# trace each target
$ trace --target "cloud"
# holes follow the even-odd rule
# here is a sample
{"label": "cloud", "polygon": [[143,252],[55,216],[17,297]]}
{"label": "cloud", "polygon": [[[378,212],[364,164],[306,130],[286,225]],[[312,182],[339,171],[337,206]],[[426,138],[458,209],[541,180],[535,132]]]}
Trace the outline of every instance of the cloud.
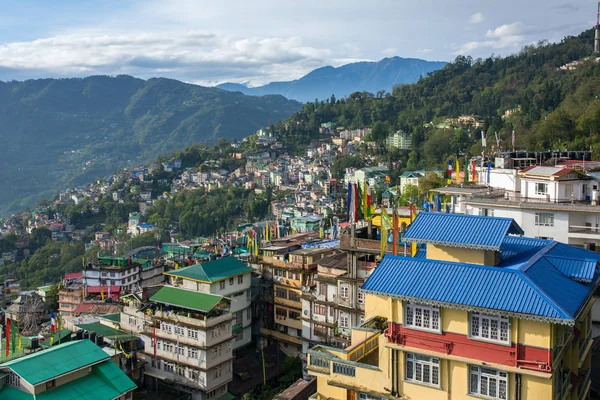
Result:
{"label": "cloud", "polygon": [[385,56],[394,56],[398,54],[398,48],[387,48],[381,51],[381,53]]}
{"label": "cloud", "polygon": [[296,78],[319,66],[327,64],[339,64],[335,55],[329,49],[307,46],[299,37],[258,37],[241,39],[204,32],[168,32],[162,33],[144,33],[128,35],[67,34],[29,41],[0,44],[0,78],[7,79],[11,71],[28,71],[29,76],[79,76],[95,74],[130,74],[142,77],[148,77],[160,75],[193,82],[220,82],[225,80],[250,81],[257,84],[269,81]]}
{"label": "cloud", "polygon": [[509,24],[505,24],[491,30],[488,30],[485,35],[486,40],[476,41],[471,41],[455,47],[457,49],[454,54],[468,55],[477,50],[494,49],[513,49],[515,50],[521,46],[525,39],[526,30],[522,22],[517,22]]}
{"label": "cloud", "polygon": [[429,48],[421,48],[417,50],[418,53],[422,53],[425,54],[429,53],[433,51],[433,49]]}
{"label": "cloud", "polygon": [[477,24],[482,23],[485,19],[484,15],[480,12],[477,12],[470,17],[470,23],[473,24]]}

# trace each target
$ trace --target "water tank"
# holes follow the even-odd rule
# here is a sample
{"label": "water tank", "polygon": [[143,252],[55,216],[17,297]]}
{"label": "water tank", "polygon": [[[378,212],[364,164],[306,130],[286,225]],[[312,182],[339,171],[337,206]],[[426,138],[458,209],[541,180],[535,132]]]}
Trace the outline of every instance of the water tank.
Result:
{"label": "water tank", "polygon": [[97,335],[96,338],[96,345],[101,346],[103,346],[104,342],[104,338],[103,335]]}
{"label": "water tank", "polygon": [[95,343],[96,339],[96,335],[97,336],[95,332],[90,332],[90,336],[89,339],[93,342]]}
{"label": "water tank", "polygon": [[81,340],[83,337],[83,331],[82,329],[78,329],[76,333],[76,340]]}
{"label": "water tank", "polygon": [[39,348],[39,338],[35,337],[31,339],[31,349],[35,349]]}
{"label": "water tank", "polygon": [[89,339],[89,333],[86,329],[83,333],[83,339]]}

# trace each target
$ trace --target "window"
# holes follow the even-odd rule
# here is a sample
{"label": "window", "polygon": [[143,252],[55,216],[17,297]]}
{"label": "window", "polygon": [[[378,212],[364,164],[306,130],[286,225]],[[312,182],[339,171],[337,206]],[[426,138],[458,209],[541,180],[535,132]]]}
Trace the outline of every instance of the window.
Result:
{"label": "window", "polygon": [[220,345],[213,347],[213,359],[221,356],[221,347]]}
{"label": "window", "polygon": [[181,355],[184,356],[185,354],[185,348],[182,346],[175,346],[175,354]]}
{"label": "window", "polygon": [[550,213],[536,213],[535,216],[535,225],[538,226],[554,226],[554,214]]}
{"label": "window", "polygon": [[508,373],[478,366],[470,366],[470,381],[469,383],[470,393],[496,399],[508,399]]}
{"label": "window", "polygon": [[243,275],[239,275],[238,278],[238,284],[242,284],[243,282]]}
{"label": "window", "polygon": [[220,335],[220,326],[218,326],[211,331],[211,335],[214,339],[214,337],[219,337]]}
{"label": "window", "polygon": [[300,302],[300,293],[296,292],[292,290],[291,289],[288,293],[288,299],[293,301]]}
{"label": "window", "polygon": [[231,352],[231,348],[232,344],[231,341],[228,341],[226,344],[227,349],[227,353],[230,353]]}
{"label": "window", "polygon": [[319,287],[319,294],[321,295],[325,295],[326,297],[327,291],[327,285],[325,284],[320,284]]}
{"label": "window", "polygon": [[440,313],[439,308],[416,304],[412,304],[406,304],[405,313],[405,325],[408,327],[435,331],[440,332]]}
{"label": "window", "polygon": [[246,314],[246,319],[250,320],[252,317],[252,312],[251,308],[247,308],[246,312],[247,316]]}
{"label": "window", "polygon": [[492,316],[472,312],[470,320],[471,324],[470,329],[471,337],[479,339],[495,341],[506,343],[510,343],[510,330],[509,319],[508,317]]}
{"label": "window", "polygon": [[294,319],[300,320],[300,313],[293,311],[289,311],[289,315],[288,313],[289,318]]}
{"label": "window", "polygon": [[571,184],[566,184],[564,188],[565,190],[566,191],[564,193],[565,197],[572,197],[574,196],[573,185]]}
{"label": "window", "polygon": [[405,376],[406,380],[430,385],[439,386],[439,382],[440,370],[439,372],[440,364],[439,359],[433,357],[410,353],[406,353],[406,367]]}
{"label": "window", "polygon": [[479,215],[482,216],[494,216],[494,211],[493,209],[485,208],[479,208]]}
{"label": "window", "polygon": [[281,318],[286,318],[287,316],[287,310],[280,308],[276,308],[275,313],[276,311],[276,317]]}
{"label": "window", "polygon": [[314,313],[320,315],[325,315],[326,313],[326,305],[316,304],[314,306]]}
{"label": "window", "polygon": [[188,347],[188,356],[189,358],[198,359],[198,350],[194,348]]}
{"label": "window", "polygon": [[233,285],[234,284],[234,280],[235,279],[231,278],[229,280],[229,285]]}
{"label": "window", "polygon": [[276,297],[283,298],[287,298],[287,290],[282,288],[277,287],[276,290]]}
{"label": "window", "polygon": [[250,302],[251,300],[251,290],[247,290],[246,293],[246,298],[247,302]]}
{"label": "window", "polygon": [[340,318],[340,322],[339,324],[341,328],[348,328],[349,326],[349,317],[346,315],[341,315]]}
{"label": "window", "polygon": [[237,334],[235,336],[235,341],[238,342],[242,341],[243,339],[243,335],[244,337],[243,332],[244,332],[243,330],[241,331]]}
{"label": "window", "polygon": [[173,364],[172,364],[165,362],[163,368],[165,372],[169,372],[172,373],[173,371]]}
{"label": "window", "polygon": [[221,281],[219,284],[219,286],[220,290],[224,290],[225,288],[225,283],[226,285],[225,281]]}
{"label": "window", "polygon": [[214,370],[213,374],[213,378],[216,379],[220,378],[222,374],[222,371],[221,366],[217,366]]}
{"label": "window", "polygon": [[243,311],[239,311],[234,313],[233,312],[233,316],[234,324],[242,324],[243,322]]}
{"label": "window", "polygon": [[161,330],[164,332],[172,333],[172,325],[168,323],[164,322],[161,322]]}
{"label": "window", "polygon": [[384,400],[383,398],[379,397],[364,393],[360,393],[359,396],[359,400]]}
{"label": "window", "polygon": [[348,283],[341,283],[340,286],[340,297],[347,299],[349,296],[349,287]]}
{"label": "window", "polygon": [[132,325],[136,326],[137,325],[137,321],[136,318],[130,316],[128,319],[129,324]]}
{"label": "window", "polygon": [[174,333],[175,331],[175,334],[180,336],[184,336],[184,328],[181,326],[175,326]]}
{"label": "window", "polygon": [[198,339],[198,330],[188,328],[187,331],[187,336],[190,338],[194,339]]}
{"label": "window", "polygon": [[313,332],[314,335],[319,336],[327,336],[327,328],[323,326],[318,325],[314,325]]}
{"label": "window", "polygon": [[359,321],[360,321],[359,325],[363,325],[365,321],[365,317],[362,313],[359,317]]}
{"label": "window", "polygon": [[358,291],[357,298],[357,302],[360,304],[364,304],[365,299],[365,295],[364,294],[360,289],[360,286]]}
{"label": "window", "polygon": [[194,381],[198,381],[199,379],[199,372],[196,370],[190,369],[189,372],[189,378]]}
{"label": "window", "polygon": [[177,366],[177,371],[176,369],[177,374],[181,376],[185,376],[185,367],[183,366]]}
{"label": "window", "polygon": [[538,195],[546,195],[548,192],[548,184],[544,183],[535,183],[535,194]]}

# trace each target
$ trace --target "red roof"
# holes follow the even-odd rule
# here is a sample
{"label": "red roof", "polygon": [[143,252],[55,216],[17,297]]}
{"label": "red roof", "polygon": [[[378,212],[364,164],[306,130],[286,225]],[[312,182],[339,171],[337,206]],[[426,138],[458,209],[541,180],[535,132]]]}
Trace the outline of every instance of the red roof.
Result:
{"label": "red roof", "polygon": [[64,275],[64,278],[67,280],[73,279],[77,279],[82,277],[82,271],[75,273],[68,273]]}
{"label": "red roof", "polygon": [[[87,292],[91,294],[100,293],[103,291],[105,295],[107,295],[109,290],[108,291],[109,286],[87,286]],[[111,294],[116,294],[120,293],[121,287],[122,286],[115,285],[114,286],[110,286],[110,290]]]}
{"label": "red roof", "polygon": [[87,313],[90,314],[106,314],[111,313],[118,312],[118,304],[109,304],[102,302],[87,302],[79,305],[74,311],[75,314]]}

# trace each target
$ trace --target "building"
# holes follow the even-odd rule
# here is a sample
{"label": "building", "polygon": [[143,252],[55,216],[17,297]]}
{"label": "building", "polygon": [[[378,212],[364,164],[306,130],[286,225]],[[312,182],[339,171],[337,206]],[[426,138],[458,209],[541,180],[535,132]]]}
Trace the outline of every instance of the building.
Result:
{"label": "building", "polygon": [[319,232],[323,217],[314,215],[307,216],[301,216],[290,219],[290,225],[294,233],[295,232],[301,233],[312,232]]}
{"label": "building", "polygon": [[388,148],[397,148],[403,150],[410,150],[412,147],[412,136],[400,130],[390,135],[386,140],[386,144]]}
{"label": "building", "polygon": [[591,310],[599,281],[598,266],[600,254],[557,242],[519,236],[524,232],[513,219],[426,212],[419,214],[404,236],[405,240],[426,245],[425,257],[386,256],[361,288],[365,298],[365,324],[352,329],[352,345],[342,350],[320,345],[309,350],[308,372],[318,377],[318,391],[312,399],[379,399],[388,398],[433,399],[579,399],[588,398],[591,366]]}
{"label": "building", "polygon": [[418,189],[419,181],[419,180],[423,178],[425,176],[421,174],[421,173],[413,171],[405,171],[400,177],[400,193],[404,193],[404,190],[407,185],[412,185],[417,187]]}
{"label": "building", "polygon": [[83,303],[84,299],[84,285],[79,282],[73,282],[65,286],[60,289],[58,295],[58,312],[61,316],[66,317],[70,317],[74,316],[75,311],[79,305]]}
{"label": "building", "polygon": [[352,183],[356,183],[362,186],[365,181],[373,188],[377,188],[386,187],[388,183],[386,179],[389,175],[389,171],[387,167],[375,166],[377,167],[367,167],[356,170],[350,168],[346,170],[345,180],[345,184]]}
{"label": "building", "polygon": [[[564,167],[546,167],[534,166],[519,171],[517,176],[497,173],[493,174],[495,184],[502,187],[494,192],[462,198],[459,210],[468,214],[494,216],[512,218],[522,227],[527,236],[548,239],[578,246],[593,246],[600,245],[600,207],[597,200],[598,194],[598,182],[576,170]],[[515,184],[504,184],[505,181],[511,182],[516,179]],[[512,191],[512,186],[518,190]]]}
{"label": "building", "polygon": [[132,393],[136,386],[134,382],[125,374],[111,358],[108,353],[89,340],[85,339],[65,343],[1,364],[0,369],[3,373],[0,379],[0,398],[20,400],[32,399],[110,399],[123,400],[132,398]]}
{"label": "building", "polygon": [[233,340],[233,351],[250,343],[251,337],[252,310],[251,305],[251,282],[253,269],[247,266],[238,259],[231,256],[197,264],[184,268],[170,271],[165,274],[168,278],[171,285],[198,292],[222,296],[232,300],[230,310],[233,317],[232,328]]}
{"label": "building", "polygon": [[175,286],[164,286],[150,296],[146,296],[144,292],[126,295],[122,299],[125,304],[120,315],[120,326],[123,331],[129,331],[139,335],[145,347],[138,355],[141,360],[146,362],[144,381],[146,387],[157,390],[157,380],[190,394],[192,399],[202,400],[219,397],[227,392],[228,383],[232,380],[232,324],[231,301],[221,296],[183,288],[182,282],[178,280]]}
{"label": "building", "polygon": [[124,292],[129,292],[139,289],[141,264],[130,258],[111,256],[100,256],[97,262],[88,264],[87,268],[82,271],[82,279],[85,285],[90,286],[120,286]]}

